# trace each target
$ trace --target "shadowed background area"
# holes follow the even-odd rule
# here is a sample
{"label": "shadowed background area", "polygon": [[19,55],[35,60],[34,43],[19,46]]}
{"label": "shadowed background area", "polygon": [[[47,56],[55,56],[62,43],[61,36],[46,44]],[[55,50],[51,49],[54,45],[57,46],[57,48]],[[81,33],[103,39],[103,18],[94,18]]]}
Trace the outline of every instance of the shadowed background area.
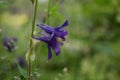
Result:
{"label": "shadowed background area", "polygon": [[[32,65],[32,80],[119,80],[120,78],[120,41],[120,0],[51,0],[50,6],[50,10],[49,25],[53,27],[57,27],[64,23],[66,19],[69,21],[69,25],[66,29],[69,34],[66,38],[66,40],[63,47],[61,47],[61,52],[59,56],[54,55],[56,54],[52,50],[53,58],[48,61],[48,57],[47,46],[45,43],[41,42],[36,44],[35,49],[36,58]],[[0,0],[0,80],[25,80],[26,71],[27,69],[27,65],[25,59],[25,55],[27,52],[29,47],[29,43],[30,37],[33,12],[33,8],[31,0]],[[38,8],[37,13],[36,23],[40,24],[43,23],[48,22],[47,16],[48,0],[39,0]],[[41,31],[38,27],[35,27],[36,32]]]}

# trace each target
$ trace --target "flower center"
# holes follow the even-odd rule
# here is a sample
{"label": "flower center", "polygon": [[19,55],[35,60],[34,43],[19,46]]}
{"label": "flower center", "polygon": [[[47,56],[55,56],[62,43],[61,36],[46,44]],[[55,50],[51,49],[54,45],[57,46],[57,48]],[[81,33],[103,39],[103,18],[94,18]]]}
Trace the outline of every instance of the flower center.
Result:
{"label": "flower center", "polygon": [[63,42],[62,38],[58,37],[56,37],[57,42],[62,43]]}

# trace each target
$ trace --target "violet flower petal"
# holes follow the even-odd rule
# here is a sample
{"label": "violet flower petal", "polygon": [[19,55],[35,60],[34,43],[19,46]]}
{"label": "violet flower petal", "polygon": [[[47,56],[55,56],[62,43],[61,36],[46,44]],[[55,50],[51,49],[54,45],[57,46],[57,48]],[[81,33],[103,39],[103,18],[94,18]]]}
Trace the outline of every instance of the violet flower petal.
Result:
{"label": "violet flower petal", "polygon": [[39,40],[46,42],[50,41],[54,35],[54,33],[50,34],[47,34],[47,33],[42,36],[44,37],[39,37],[33,36],[34,39]]}
{"label": "violet flower petal", "polygon": [[51,33],[55,30],[53,28],[47,25],[43,24],[37,24],[37,26],[44,30],[44,31],[48,33]]}
{"label": "violet flower petal", "polygon": [[33,36],[34,39],[46,42],[48,41],[46,37],[39,37]]}
{"label": "violet flower petal", "polygon": [[68,26],[69,22],[68,24],[68,20],[67,20],[59,27],[55,28],[55,30],[58,30]]}
{"label": "violet flower petal", "polygon": [[60,51],[59,44],[56,39],[53,39],[50,45],[51,45],[52,49],[55,51],[56,55],[59,55]]}
{"label": "violet flower petal", "polygon": [[57,46],[56,45],[52,46],[52,47],[56,54],[58,56],[60,52],[60,48]]}
{"label": "violet flower petal", "polygon": [[48,59],[49,61],[52,57],[52,55],[50,45],[48,45]]}

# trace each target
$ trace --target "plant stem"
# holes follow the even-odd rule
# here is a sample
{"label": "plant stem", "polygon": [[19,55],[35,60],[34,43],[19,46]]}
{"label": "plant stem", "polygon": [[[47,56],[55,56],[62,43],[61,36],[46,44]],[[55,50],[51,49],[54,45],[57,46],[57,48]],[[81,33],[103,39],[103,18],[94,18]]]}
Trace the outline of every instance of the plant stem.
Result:
{"label": "plant stem", "polygon": [[[33,19],[32,24],[32,28],[31,37],[33,37],[33,34],[35,26],[36,14],[37,12],[38,0],[35,0],[34,9]],[[30,39],[30,48],[32,45],[32,39]]]}
{"label": "plant stem", "polygon": [[[33,19],[32,24],[32,28],[31,37],[33,37],[34,30],[35,26],[36,15],[37,11],[38,0],[35,0],[34,6]],[[28,79],[26,80],[31,80],[31,70],[32,66],[31,61],[29,56],[28,63]],[[33,46],[32,43],[33,45],[33,40],[31,38],[30,40],[30,53],[28,54],[32,54],[33,50]]]}
{"label": "plant stem", "polygon": [[47,23],[49,26],[49,22],[50,12],[50,0],[48,0],[48,5],[47,16]]}
{"label": "plant stem", "polygon": [[31,61],[29,59],[28,66],[28,80],[31,80]]}

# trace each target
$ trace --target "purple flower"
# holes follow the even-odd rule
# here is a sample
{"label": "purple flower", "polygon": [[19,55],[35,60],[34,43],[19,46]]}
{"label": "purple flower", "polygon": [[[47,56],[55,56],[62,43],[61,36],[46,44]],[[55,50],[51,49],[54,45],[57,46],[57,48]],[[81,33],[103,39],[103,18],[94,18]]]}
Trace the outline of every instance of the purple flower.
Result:
{"label": "purple flower", "polygon": [[6,49],[10,52],[12,52],[15,48],[15,43],[17,42],[17,38],[10,38],[6,37],[4,38],[3,39],[3,44]]}
{"label": "purple flower", "polygon": [[26,63],[23,57],[18,57],[17,60],[17,64],[18,64],[22,67],[23,67],[27,64]]}
{"label": "purple flower", "polygon": [[34,39],[42,41],[46,43],[48,47],[48,60],[52,58],[51,48],[52,49],[53,49],[58,57],[59,53],[60,53],[60,46],[64,45],[63,44],[63,41],[65,41],[65,36],[67,36],[68,32],[65,30],[64,29],[67,25],[68,27],[68,20],[67,20],[64,22],[65,23],[60,26],[55,28],[53,28],[45,24],[37,24],[37,26],[43,30],[44,30],[44,33],[40,32],[38,33],[43,35],[44,36],[40,37],[33,36]]}
{"label": "purple flower", "polygon": [[11,65],[11,69],[16,69],[17,68],[17,64],[18,65],[23,68],[27,65],[25,64],[27,64],[25,60],[22,56],[18,56],[18,58],[17,56],[15,60]]}

